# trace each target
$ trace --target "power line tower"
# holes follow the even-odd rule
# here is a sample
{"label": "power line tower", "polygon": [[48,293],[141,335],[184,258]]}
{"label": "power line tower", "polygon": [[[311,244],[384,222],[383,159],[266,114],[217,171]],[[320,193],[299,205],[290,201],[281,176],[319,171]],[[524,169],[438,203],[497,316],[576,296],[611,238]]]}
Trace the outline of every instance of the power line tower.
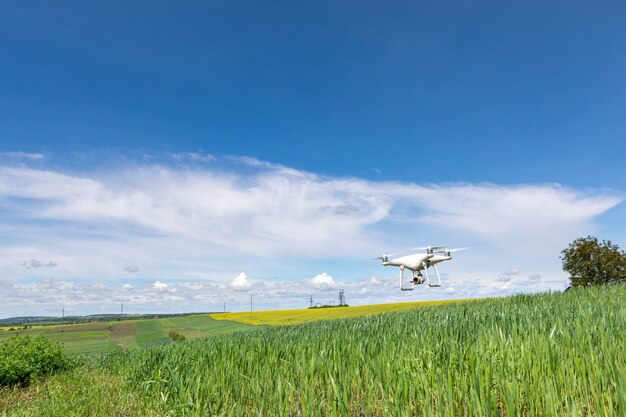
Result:
{"label": "power line tower", "polygon": [[253,312],[253,303],[252,294],[250,297],[250,311],[252,315]]}
{"label": "power line tower", "polygon": [[120,317],[120,321],[122,319],[123,315],[123,303],[121,303]]}
{"label": "power line tower", "polygon": [[343,287],[342,287],[339,292],[339,305],[341,306],[345,305],[345,295]]}
{"label": "power line tower", "polygon": [[62,307],[62,320],[64,320],[64,307]]}
{"label": "power line tower", "polygon": [[310,299],[310,308],[314,307],[313,306],[313,297],[311,294]]}

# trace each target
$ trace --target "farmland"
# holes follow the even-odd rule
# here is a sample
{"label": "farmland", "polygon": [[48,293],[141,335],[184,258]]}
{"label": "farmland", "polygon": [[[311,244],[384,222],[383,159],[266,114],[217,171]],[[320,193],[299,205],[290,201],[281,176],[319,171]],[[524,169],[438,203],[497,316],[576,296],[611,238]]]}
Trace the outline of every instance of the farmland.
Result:
{"label": "farmland", "polygon": [[265,311],[246,313],[199,314],[152,319],[114,321],[79,324],[35,326],[25,330],[9,331],[10,326],[0,327],[0,340],[16,333],[23,335],[44,335],[62,343],[70,353],[86,353],[109,352],[121,349],[132,349],[159,346],[171,341],[168,332],[173,331],[191,339],[248,330],[256,330],[259,326],[268,325],[272,326],[303,323],[312,321],[344,318],[411,309],[416,307],[442,304],[455,301],[436,301],[434,302],[417,302],[373,305],[353,307]]}
{"label": "farmland", "polygon": [[273,326],[299,324],[307,322],[345,318],[378,314],[389,312],[409,310],[418,307],[423,307],[458,302],[460,300],[446,300],[444,301],[430,301],[382,304],[348,307],[283,310],[275,310],[254,312],[226,313],[211,314],[210,317],[216,320],[227,320],[254,325],[268,325]]}
{"label": "farmland", "polygon": [[86,353],[109,352],[121,349],[132,349],[150,347],[161,345],[171,341],[167,333],[174,331],[190,339],[247,330],[256,328],[249,325],[228,321],[217,321],[206,315],[191,315],[157,319],[99,322],[95,323],[45,326],[34,326],[26,330],[8,331],[9,327],[0,328],[0,341],[17,333],[32,336],[43,335],[60,342],[69,352],[78,353]]}
{"label": "farmland", "polygon": [[[390,415],[479,416],[624,416],[626,410],[626,285],[551,293],[430,306],[381,314],[274,327],[265,327],[253,332],[241,332],[141,349],[114,352],[98,362],[70,373],[91,372],[95,387],[80,402],[72,397],[66,400],[73,407],[63,408],[63,397],[77,391],[47,388],[39,390],[37,403],[21,402],[19,393],[10,393],[18,407],[15,415],[82,415],[112,402],[110,395],[118,396],[119,403],[131,408],[136,415],[227,416],[385,416]],[[57,384],[72,384],[73,379],[59,375]],[[115,388],[106,388],[113,379]]]}

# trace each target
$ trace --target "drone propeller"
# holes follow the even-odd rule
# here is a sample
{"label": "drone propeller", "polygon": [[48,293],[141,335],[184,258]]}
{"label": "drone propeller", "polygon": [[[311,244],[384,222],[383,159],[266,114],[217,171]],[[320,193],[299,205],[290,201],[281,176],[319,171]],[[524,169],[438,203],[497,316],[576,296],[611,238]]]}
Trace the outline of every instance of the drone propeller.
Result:
{"label": "drone propeller", "polygon": [[452,257],[452,253],[455,252],[465,250],[468,248],[461,248],[447,249],[447,248],[444,250],[438,250],[434,252],[437,253],[441,253],[445,256],[450,258]]}
{"label": "drone propeller", "polygon": [[434,249],[432,250],[438,249],[442,249],[446,247],[444,246],[439,245],[437,246],[432,246],[433,245],[429,246],[421,247],[411,248],[411,250],[421,250]]}
{"label": "drone propeller", "polygon": [[435,250],[435,252],[447,252],[451,253],[452,252],[456,252],[465,250],[469,249],[466,247],[461,248],[447,249],[442,250],[438,249],[439,250]]}
{"label": "drone propeller", "polygon": [[372,260],[380,260],[384,262],[387,262],[388,258],[397,254],[398,253],[391,253],[387,254],[384,254],[381,256],[373,258],[370,259]]}
{"label": "drone propeller", "polygon": [[428,254],[429,253],[431,254],[438,250],[445,249],[445,246],[427,246],[425,247],[412,248],[409,250],[426,250]]}

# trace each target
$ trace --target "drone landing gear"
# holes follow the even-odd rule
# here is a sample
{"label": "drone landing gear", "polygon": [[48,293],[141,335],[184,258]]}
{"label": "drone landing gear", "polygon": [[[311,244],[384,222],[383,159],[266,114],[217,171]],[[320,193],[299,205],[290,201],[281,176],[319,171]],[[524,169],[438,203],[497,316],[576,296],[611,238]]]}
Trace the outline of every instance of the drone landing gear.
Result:
{"label": "drone landing gear", "polygon": [[428,265],[425,263],[423,263],[425,273],[426,273],[427,280],[429,287],[441,287],[442,285],[440,274],[435,264],[431,265],[435,271],[437,276],[437,282],[435,283],[431,283],[430,277],[428,271]]}
{"label": "drone landing gear", "polygon": [[403,286],[403,282],[404,266],[400,266],[400,272],[399,279],[400,289],[403,291],[411,291],[414,289],[414,285],[413,282],[410,288],[407,288]]}
{"label": "drone landing gear", "polygon": [[402,265],[400,268],[400,274],[399,278],[400,284],[400,289],[403,291],[411,291],[414,289],[415,285],[419,285],[424,283],[424,278],[420,271],[412,271],[411,285],[410,289],[409,287],[404,287],[403,284],[403,279],[404,269],[405,269]]}

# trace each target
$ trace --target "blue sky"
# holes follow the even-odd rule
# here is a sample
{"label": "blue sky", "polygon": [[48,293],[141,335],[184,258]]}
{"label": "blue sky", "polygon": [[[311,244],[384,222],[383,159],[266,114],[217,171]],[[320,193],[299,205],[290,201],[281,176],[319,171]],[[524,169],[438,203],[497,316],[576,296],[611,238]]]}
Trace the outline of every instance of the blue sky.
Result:
{"label": "blue sky", "polygon": [[[32,1],[0,4],[0,260],[1,316],[56,313],[61,304],[78,313],[107,311],[124,301],[130,311],[183,311],[215,309],[226,299],[233,310],[243,307],[250,292],[259,298],[259,308],[297,307],[310,294],[330,298],[342,284],[352,304],[401,300],[496,295],[522,290],[562,289],[565,276],[560,270],[559,251],[575,237],[592,234],[626,247],[624,216],[626,105],[626,6],[621,2],[394,2],[115,2],[98,4]],[[444,267],[446,286],[402,295],[395,290],[395,271],[363,260],[381,252],[430,243],[472,247]]]}

